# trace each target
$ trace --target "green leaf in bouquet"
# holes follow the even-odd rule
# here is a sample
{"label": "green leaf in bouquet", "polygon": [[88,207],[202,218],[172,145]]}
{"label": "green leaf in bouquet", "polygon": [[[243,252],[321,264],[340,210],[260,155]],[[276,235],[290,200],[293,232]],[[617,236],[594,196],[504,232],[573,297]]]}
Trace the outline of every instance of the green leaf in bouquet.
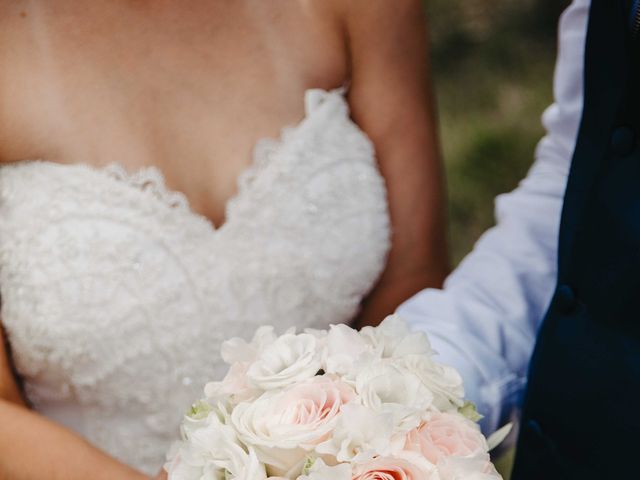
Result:
{"label": "green leaf in bouquet", "polygon": [[199,400],[193,404],[186,415],[195,420],[200,420],[206,418],[213,409],[210,404],[203,400]]}
{"label": "green leaf in bouquet", "polygon": [[475,405],[473,402],[467,400],[462,406],[458,408],[458,412],[465,417],[470,420],[474,422],[478,422],[484,417],[480,414],[479,414]]}
{"label": "green leaf in bouquet", "polygon": [[311,457],[307,457],[302,470],[303,475],[309,475],[310,471],[314,464],[316,460],[316,458]]}

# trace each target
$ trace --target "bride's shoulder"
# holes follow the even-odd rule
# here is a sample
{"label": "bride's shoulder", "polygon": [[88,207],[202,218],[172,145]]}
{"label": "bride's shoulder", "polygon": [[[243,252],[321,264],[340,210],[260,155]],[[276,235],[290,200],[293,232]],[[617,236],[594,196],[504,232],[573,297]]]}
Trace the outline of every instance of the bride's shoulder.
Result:
{"label": "bride's shoulder", "polygon": [[404,16],[423,12],[423,0],[329,0],[328,4],[333,8],[336,14],[342,16],[346,19],[356,20],[363,20],[376,18],[389,20],[395,18],[400,18]]}
{"label": "bride's shoulder", "polygon": [[361,46],[366,55],[376,55],[375,51],[380,49],[372,48],[372,45],[385,44],[398,47],[397,36],[422,35],[423,32],[419,31],[424,24],[424,8],[422,0],[328,0],[341,24],[352,49]]}

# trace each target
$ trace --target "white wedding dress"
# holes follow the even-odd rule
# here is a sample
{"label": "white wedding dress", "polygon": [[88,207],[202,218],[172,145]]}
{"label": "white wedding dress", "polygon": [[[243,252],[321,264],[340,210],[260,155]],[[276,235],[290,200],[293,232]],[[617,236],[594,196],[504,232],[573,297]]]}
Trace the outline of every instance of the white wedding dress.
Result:
{"label": "white wedding dress", "polygon": [[239,191],[226,207],[226,223],[216,230],[207,219],[191,211],[183,194],[165,190],[162,174],[154,167],[130,174],[115,164],[103,169],[81,164],[65,165],[43,161],[22,161],[0,167],[0,272],[1,316],[17,370],[34,410],[80,433],[99,448],[150,475],[159,471],[170,443],[178,438],[179,422],[190,403],[201,396],[204,383],[221,377],[226,372],[219,355],[221,341],[234,336],[251,337],[257,327],[270,323],[280,332],[289,327],[320,327],[350,320],[383,269],[390,242],[390,227],[384,182],[377,168],[372,144],[350,118],[343,90],[307,90],[305,95],[306,115],[299,125],[284,129],[279,140],[262,140],[256,146],[254,163],[239,180]]}

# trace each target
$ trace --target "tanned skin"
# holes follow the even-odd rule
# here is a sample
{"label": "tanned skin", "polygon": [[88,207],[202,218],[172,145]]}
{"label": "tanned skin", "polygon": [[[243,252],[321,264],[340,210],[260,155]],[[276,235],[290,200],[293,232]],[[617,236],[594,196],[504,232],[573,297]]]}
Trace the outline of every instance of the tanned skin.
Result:
{"label": "tanned skin", "polygon": [[[374,325],[414,293],[426,287],[439,287],[448,270],[442,176],[428,61],[425,22],[419,0],[289,0],[269,3],[262,0],[195,0],[188,2],[161,0],[58,0],[51,2],[0,0],[0,163],[34,159],[102,166],[116,159],[130,172],[151,164],[163,171],[169,188],[185,193],[193,210],[209,218],[214,225],[222,225],[226,201],[235,193],[237,176],[249,166],[253,146],[259,138],[277,136],[283,126],[298,123],[304,115],[303,96],[306,89],[316,87],[329,89],[348,83],[352,117],[374,142],[379,166],[386,181],[393,231],[392,246],[383,275],[363,303],[356,325]],[[0,480],[135,480],[147,478],[90,445],[79,436],[36,413],[25,402],[5,344],[10,338],[0,337]]]}

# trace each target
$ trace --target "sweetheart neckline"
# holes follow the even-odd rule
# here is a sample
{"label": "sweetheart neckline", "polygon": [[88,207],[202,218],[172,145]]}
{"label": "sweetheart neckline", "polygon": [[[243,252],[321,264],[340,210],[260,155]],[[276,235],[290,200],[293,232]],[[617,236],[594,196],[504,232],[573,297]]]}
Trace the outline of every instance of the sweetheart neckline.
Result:
{"label": "sweetheart neckline", "polygon": [[[97,166],[86,162],[64,163],[43,159],[21,160],[0,165],[0,169],[18,165],[31,164],[45,164],[61,168],[83,169],[124,185],[141,194],[146,194],[151,191],[153,197],[167,207],[173,209],[180,208],[186,217],[206,225],[210,235],[216,236],[226,230],[231,220],[230,211],[233,204],[239,201],[246,192],[244,181],[255,173],[264,164],[265,156],[261,154],[261,147],[269,147],[272,152],[281,149],[285,142],[298,133],[314,118],[319,108],[327,98],[338,96],[346,104],[345,94],[348,90],[348,85],[344,84],[333,89],[311,88],[304,91],[305,112],[301,120],[281,128],[279,134],[272,137],[262,137],[254,141],[251,160],[247,167],[242,170],[236,179],[236,191],[224,203],[223,207],[225,214],[221,224],[217,226],[214,221],[205,215],[193,209],[186,194],[182,191],[168,188],[166,184],[166,178],[162,170],[157,165],[146,165],[130,171],[121,163],[114,161],[102,166]],[[347,113],[347,121],[356,124]]]}

